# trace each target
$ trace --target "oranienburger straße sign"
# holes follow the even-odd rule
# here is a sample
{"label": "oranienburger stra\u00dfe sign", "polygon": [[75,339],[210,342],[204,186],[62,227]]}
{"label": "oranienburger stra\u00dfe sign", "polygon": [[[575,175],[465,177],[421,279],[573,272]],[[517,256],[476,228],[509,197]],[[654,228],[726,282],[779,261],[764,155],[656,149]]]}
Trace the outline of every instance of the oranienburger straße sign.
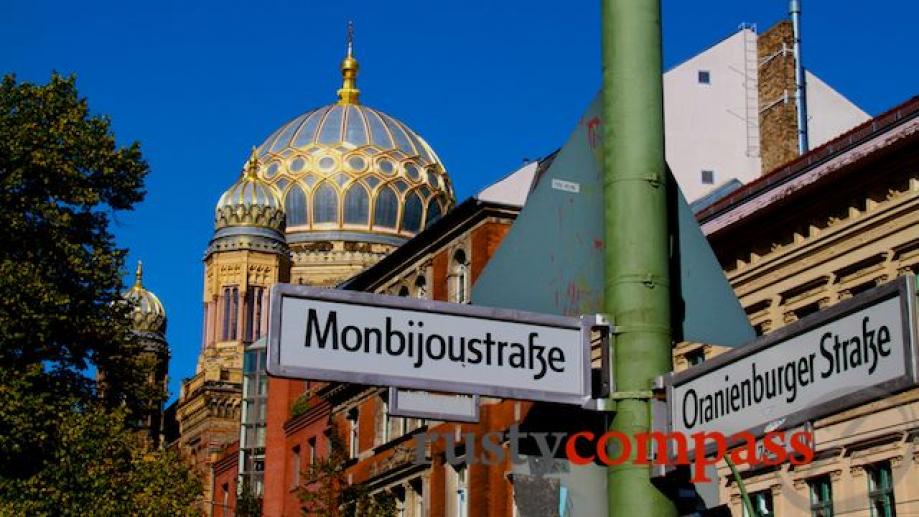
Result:
{"label": "oranienburger stra\u00dfe sign", "polygon": [[909,275],[840,303],[826,310],[796,322],[743,347],[722,354],[703,364],[671,376],[667,382],[670,405],[671,430],[688,436],[701,431],[710,432],[717,431],[728,437],[746,430],[761,436],[765,427],[780,421],[780,427],[785,429],[841,410],[907,387],[916,383],[915,325],[915,277]]}
{"label": "oranienburger stra\u00dfe sign", "polygon": [[590,398],[589,333],[581,319],[365,293],[280,284],[272,288],[268,342],[268,373],[275,376],[346,382],[523,399],[582,404]]}

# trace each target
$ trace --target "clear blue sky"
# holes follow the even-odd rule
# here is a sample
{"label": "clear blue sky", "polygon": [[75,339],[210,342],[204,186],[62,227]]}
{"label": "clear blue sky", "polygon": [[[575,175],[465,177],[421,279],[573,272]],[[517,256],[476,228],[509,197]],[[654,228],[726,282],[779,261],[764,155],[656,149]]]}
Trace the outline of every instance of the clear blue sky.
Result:
{"label": "clear blue sky", "polygon": [[[235,180],[249,150],[287,120],[308,109],[333,101],[340,82],[337,66],[343,56],[346,20],[354,19],[363,102],[400,118],[427,139],[443,158],[461,200],[529,158],[541,156],[560,146],[599,85],[599,1],[550,2],[545,0],[387,1],[265,1],[246,5],[229,1],[75,2],[29,0],[0,2],[0,73],[15,72],[21,80],[45,82],[52,70],[78,74],[78,87],[95,111],[109,114],[120,142],[139,140],[152,169],[147,181],[148,197],[135,211],[119,214],[114,229],[121,245],[130,248],[129,271],[138,257],[144,259],[146,283],[165,303],[169,320],[171,395],[177,395],[181,379],[193,374],[201,340],[202,256],[213,229],[213,207],[221,192]],[[919,18],[919,3],[912,1],[863,3],[804,0],[805,65],[873,116],[919,93],[919,60],[916,53],[915,20]],[[786,16],[786,0],[688,2],[684,0],[663,0],[665,67],[670,68],[734,32],[740,22],[757,23],[761,32]]]}

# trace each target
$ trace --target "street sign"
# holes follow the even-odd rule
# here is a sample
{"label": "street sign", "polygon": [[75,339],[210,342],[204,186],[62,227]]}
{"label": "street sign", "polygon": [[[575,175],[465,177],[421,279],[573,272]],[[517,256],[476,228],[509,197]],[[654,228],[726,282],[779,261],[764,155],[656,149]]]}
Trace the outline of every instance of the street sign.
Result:
{"label": "street sign", "polygon": [[[565,144],[544,171],[537,171],[539,177],[518,217],[472,288],[472,300],[476,304],[571,316],[595,313],[615,313],[603,304],[603,290],[606,283],[604,269],[604,197],[602,167],[603,160],[601,98],[598,94]],[[755,334],[722,268],[668,169],[671,246],[671,325],[674,339],[734,347],[750,342]]]}
{"label": "street sign", "polygon": [[759,438],[779,421],[782,429],[788,429],[912,386],[917,382],[915,276],[909,275],[848,300],[782,328],[743,347],[731,350],[693,368],[665,377],[671,430],[688,436],[700,432],[719,432],[726,437],[742,432],[750,432]]}
{"label": "street sign", "polygon": [[590,330],[594,324],[593,318],[573,318],[399,297],[284,284],[271,287],[270,322],[268,332],[268,374],[281,377],[336,381],[427,390],[584,405],[591,397]]}
{"label": "street sign", "polygon": [[455,422],[479,422],[479,395],[450,394],[416,390],[412,390],[390,387],[388,397],[388,413],[393,416],[430,419]]}

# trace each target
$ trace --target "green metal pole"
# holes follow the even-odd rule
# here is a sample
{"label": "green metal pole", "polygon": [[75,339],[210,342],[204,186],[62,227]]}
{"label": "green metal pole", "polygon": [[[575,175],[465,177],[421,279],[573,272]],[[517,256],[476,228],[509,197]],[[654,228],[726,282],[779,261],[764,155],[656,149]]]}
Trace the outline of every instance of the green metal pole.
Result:
{"label": "green metal pole", "polygon": [[729,455],[725,455],[724,460],[729,467],[739,489],[746,514],[750,516],[756,515],[754,511],[752,503],[750,499],[743,480],[733,461],[731,460]]}
{"label": "green metal pole", "polygon": [[[632,439],[631,456],[637,453],[633,436],[650,429],[650,403],[642,394],[651,388],[654,377],[670,371],[672,366],[671,351],[668,222],[664,145],[660,0],[602,0],[602,23],[605,231],[605,309],[616,328],[614,367],[616,392],[633,392],[633,397],[620,397],[609,430],[621,432]],[[675,504],[650,482],[650,468],[627,461],[608,469],[609,515],[618,517],[651,516],[669,517],[677,514]]]}

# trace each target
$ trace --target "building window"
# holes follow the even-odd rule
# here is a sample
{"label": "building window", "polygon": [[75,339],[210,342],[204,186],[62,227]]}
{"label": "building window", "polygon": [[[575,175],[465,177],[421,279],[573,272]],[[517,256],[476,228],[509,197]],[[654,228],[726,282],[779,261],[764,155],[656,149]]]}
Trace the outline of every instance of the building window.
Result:
{"label": "building window", "polygon": [[408,507],[412,509],[411,517],[422,517],[425,515],[424,502],[424,486],[422,477],[417,477],[409,482],[409,488],[407,496],[408,502]]}
{"label": "building window", "polygon": [[829,474],[812,479],[808,483],[810,490],[811,513],[812,517],[833,517],[832,489]]}
{"label": "building window", "polygon": [[265,287],[250,287],[246,295],[246,339],[251,342],[260,338],[263,334],[263,327],[262,323],[264,311],[264,297]]}
{"label": "building window", "polygon": [[308,464],[313,465],[316,460],[316,451],[317,441],[315,437],[308,439],[307,444],[308,442],[309,451]]}
{"label": "building window", "polygon": [[396,228],[398,212],[398,198],[394,190],[387,186],[380,189],[375,201],[374,216],[374,226],[385,228]]}
{"label": "building window", "polygon": [[408,287],[403,285],[399,288],[398,292],[398,296],[402,297],[406,297],[410,296],[409,288]]}
{"label": "building window", "polygon": [[404,486],[396,486],[391,488],[390,493],[394,496],[396,509],[395,517],[410,517],[408,510],[408,493]]}
{"label": "building window", "polygon": [[887,461],[876,464],[866,467],[869,484],[869,504],[872,517],[895,517],[896,513],[892,479],[891,464]]}
{"label": "building window", "polygon": [[224,509],[229,509],[229,500],[230,492],[229,483],[224,483],[221,488],[223,494],[222,501],[222,505]]}
{"label": "building window", "polygon": [[237,339],[238,312],[239,294],[238,286],[228,286],[223,288],[223,314],[222,337],[223,341],[233,340]]}
{"label": "building window", "polygon": [[331,223],[337,223],[338,219],[338,196],[334,188],[329,183],[325,183],[316,189],[313,195],[313,221],[316,224]]}
{"label": "building window", "polygon": [[307,224],[307,203],[305,193],[299,185],[294,185],[287,194],[285,200],[285,206],[286,224],[290,227]]}
{"label": "building window", "polygon": [[299,445],[293,447],[291,452],[292,458],[291,484],[291,488],[295,488],[300,485],[301,465],[301,449]]}
{"label": "building window", "polygon": [[357,458],[360,452],[359,445],[359,413],[356,407],[349,411],[347,418],[349,422],[349,453],[351,458]]}
{"label": "building window", "polygon": [[405,204],[402,225],[402,230],[412,233],[416,233],[420,230],[423,207],[422,201],[418,194],[414,193],[409,196]]}
{"label": "building window", "polygon": [[261,497],[264,465],[267,397],[267,377],[265,368],[267,357],[267,353],[264,343],[246,345],[242,366],[243,380],[241,410],[239,455],[239,472],[238,487],[242,490],[247,484],[251,494]]}
{"label": "building window", "polygon": [[426,279],[424,275],[420,274],[415,281],[415,296],[420,299],[427,299],[427,290]]}
{"label": "building window", "polygon": [[369,218],[369,197],[367,191],[359,184],[353,184],[349,189],[345,197],[344,218],[344,222],[347,224],[367,225]]}
{"label": "building window", "polygon": [[749,496],[753,509],[753,515],[750,516],[745,506],[743,512],[745,517],[774,517],[774,510],[771,489],[752,493]]}
{"label": "building window", "polygon": [[715,183],[715,175],[713,170],[701,170],[701,181],[703,184],[710,185]]}
{"label": "building window", "polygon": [[468,517],[468,491],[466,465],[461,465],[456,467],[456,499],[457,517]]}
{"label": "building window", "polygon": [[706,70],[698,70],[698,84],[710,84],[711,82],[710,71]]}
{"label": "building window", "polygon": [[699,365],[705,361],[705,357],[704,348],[700,347],[686,353],[685,357],[688,363],[692,366]]}
{"label": "building window", "polygon": [[453,256],[452,275],[454,285],[453,288],[453,301],[456,303],[468,303],[468,263],[466,253],[461,249],[455,252]]}
{"label": "building window", "polygon": [[428,206],[427,217],[425,225],[426,228],[430,226],[442,217],[442,211],[436,200],[431,200]]}
{"label": "building window", "polygon": [[390,442],[391,434],[392,417],[390,417],[388,409],[388,402],[385,400],[386,394],[385,390],[380,401],[380,412],[378,420],[378,424],[380,427],[378,431],[378,435],[380,438],[380,445]]}

